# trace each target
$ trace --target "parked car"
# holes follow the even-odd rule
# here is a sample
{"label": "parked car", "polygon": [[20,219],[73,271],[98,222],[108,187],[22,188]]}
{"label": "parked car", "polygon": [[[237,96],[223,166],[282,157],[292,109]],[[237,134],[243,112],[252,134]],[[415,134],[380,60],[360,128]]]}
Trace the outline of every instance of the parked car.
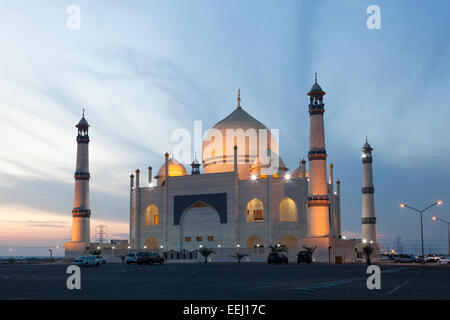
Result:
{"label": "parked car", "polygon": [[150,253],[150,258],[149,263],[152,264],[156,263],[163,264],[164,262],[164,258],[162,257],[157,253]]}
{"label": "parked car", "polygon": [[422,256],[420,255],[416,255],[415,258],[415,262],[418,263],[422,263],[424,261]]}
{"label": "parked car", "polygon": [[140,265],[146,263],[146,264],[150,264],[151,256],[150,258],[150,253],[146,252],[138,252],[136,255],[136,264]]}
{"label": "parked car", "polygon": [[380,254],[380,261],[392,261],[392,259],[391,255],[387,254]]}
{"label": "parked car", "polygon": [[125,260],[127,264],[134,263],[136,263],[136,254],[134,253],[129,253],[128,255],[127,253]]}
{"label": "parked car", "polygon": [[399,263],[411,263],[416,261],[416,259],[413,255],[403,254],[399,254],[394,257],[394,262]]}
{"label": "parked car", "polygon": [[94,265],[98,267],[100,266],[100,262],[98,259],[93,256],[83,256],[75,258],[72,264],[82,266],[88,267],[90,266],[94,266]]}
{"label": "parked car", "polygon": [[106,260],[103,256],[99,255],[93,255],[93,257],[96,257],[99,261],[101,264],[105,264],[106,262]]}
{"label": "parked car", "polygon": [[450,265],[450,256],[446,256],[448,257],[445,257],[439,260],[439,264],[446,265]]}
{"label": "parked car", "polygon": [[434,263],[439,261],[441,259],[437,256],[432,254],[430,254],[425,257],[425,262],[430,263]]}
{"label": "parked car", "polygon": [[281,264],[283,263],[288,264],[288,257],[284,254],[280,252],[273,252],[268,254],[267,263],[269,264],[273,263],[277,264]]}
{"label": "parked car", "polygon": [[302,250],[301,252],[300,250],[297,256],[297,264],[301,263],[302,262],[308,263],[309,258],[308,253],[307,251]]}

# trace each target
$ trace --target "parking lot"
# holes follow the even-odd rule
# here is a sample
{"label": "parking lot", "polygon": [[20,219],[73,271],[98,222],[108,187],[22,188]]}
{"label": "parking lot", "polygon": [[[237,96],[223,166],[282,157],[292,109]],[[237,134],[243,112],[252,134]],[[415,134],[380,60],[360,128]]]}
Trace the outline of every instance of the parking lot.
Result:
{"label": "parking lot", "polygon": [[81,268],[81,290],[67,290],[66,281],[68,276],[66,264],[46,264],[32,265],[6,264],[0,265],[0,299],[6,299],[227,299],[401,299],[450,299],[450,267],[436,265],[394,264],[381,266],[381,290],[369,290],[366,285],[367,276],[365,265],[306,264],[272,265],[261,263],[192,263],[186,264],[145,265],[107,264],[100,267]]}

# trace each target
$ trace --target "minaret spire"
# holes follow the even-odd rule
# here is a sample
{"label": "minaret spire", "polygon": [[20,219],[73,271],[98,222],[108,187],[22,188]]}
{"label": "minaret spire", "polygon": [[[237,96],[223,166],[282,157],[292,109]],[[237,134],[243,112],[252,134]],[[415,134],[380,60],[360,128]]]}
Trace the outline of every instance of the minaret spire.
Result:
{"label": "minaret spire", "polygon": [[89,182],[90,178],[89,167],[89,152],[88,147],[90,142],[88,133],[89,129],[89,125],[84,116],[84,108],[83,110],[83,117],[76,126],[78,128],[77,143],[77,152],[76,169],[74,177],[75,179],[74,207],[72,211],[73,218],[72,233],[72,242],[83,242],[87,248],[90,244],[90,218],[91,212],[89,202]]}
{"label": "minaret spire", "polygon": [[363,175],[362,180],[362,237],[363,241],[377,243],[376,222],[375,212],[374,195],[373,177],[372,164],[372,148],[368,142],[367,135],[366,137],[366,141],[364,145],[361,150],[362,154]]}
{"label": "minaret spire", "polygon": [[317,72],[315,75],[315,82],[307,95],[310,97],[309,111],[310,117],[310,151],[308,152],[309,166],[309,180],[310,178],[308,197],[308,235],[312,237],[326,237],[330,235],[330,224],[329,211],[330,201],[328,191],[326,165],[326,160],[327,156],[325,146],[324,123],[323,115],[325,110],[324,109],[323,97],[325,93],[317,82]]}

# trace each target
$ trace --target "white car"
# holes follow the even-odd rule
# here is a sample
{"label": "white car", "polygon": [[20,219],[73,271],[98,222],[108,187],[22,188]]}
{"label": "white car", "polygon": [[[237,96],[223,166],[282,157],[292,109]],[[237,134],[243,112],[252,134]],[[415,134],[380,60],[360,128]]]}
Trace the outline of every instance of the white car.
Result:
{"label": "white car", "polygon": [[94,256],[81,256],[83,257],[79,257],[75,258],[72,264],[82,266],[88,267],[91,266],[95,266],[99,267],[100,265],[100,261]]}
{"label": "white car", "polygon": [[444,257],[439,260],[439,264],[446,265],[450,265],[450,256],[446,256],[448,257]]}
{"label": "white car", "polygon": [[94,256],[97,260],[98,259],[101,264],[105,264],[106,262],[106,260],[103,256],[99,255],[93,255],[93,258]]}
{"label": "white car", "polygon": [[440,258],[438,256],[430,254],[425,257],[425,262],[430,263],[432,263],[439,262]]}
{"label": "white car", "polygon": [[130,253],[126,255],[126,259],[125,259],[127,264],[134,263],[136,263],[136,254],[134,253]]}

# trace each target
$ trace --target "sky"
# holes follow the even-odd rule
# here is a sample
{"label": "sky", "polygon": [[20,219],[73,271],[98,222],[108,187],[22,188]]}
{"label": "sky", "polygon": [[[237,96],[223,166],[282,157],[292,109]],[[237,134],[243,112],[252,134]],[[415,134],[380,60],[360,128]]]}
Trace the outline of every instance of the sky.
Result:
{"label": "sky", "polygon": [[[46,248],[64,244],[70,237],[76,150],[76,125],[84,108],[90,125],[90,153],[92,228],[91,238],[95,237],[95,225],[107,225],[110,238],[128,238],[129,175],[138,167],[143,171],[150,165],[156,170],[162,165],[165,152],[172,152],[171,132],[180,127],[193,131],[194,120],[202,120],[204,132],[236,108],[236,90],[240,88],[243,108],[271,129],[280,129],[280,154],[291,171],[297,167],[299,159],[306,158],[309,147],[309,122],[307,93],[314,81],[314,73],[318,72],[318,81],[325,91],[325,130],[328,158],[335,166],[334,177],[341,180],[343,235],[361,238],[361,148],[367,135],[373,148],[375,196],[378,234],[382,247],[390,247],[398,236],[404,248],[411,251],[419,248],[419,215],[398,206],[402,202],[422,209],[437,200],[443,200],[442,206],[432,208],[424,217],[425,249],[443,252],[447,251],[447,225],[430,220],[433,215],[449,221],[450,135],[448,131],[450,68],[448,1],[366,1],[234,0],[146,1],[130,0],[10,1],[0,0],[0,214],[0,255],[46,253]],[[368,30],[366,23],[368,5],[379,5],[381,16],[381,29]],[[66,22],[72,15],[66,11],[72,4],[80,8],[80,29],[69,29]]]}

